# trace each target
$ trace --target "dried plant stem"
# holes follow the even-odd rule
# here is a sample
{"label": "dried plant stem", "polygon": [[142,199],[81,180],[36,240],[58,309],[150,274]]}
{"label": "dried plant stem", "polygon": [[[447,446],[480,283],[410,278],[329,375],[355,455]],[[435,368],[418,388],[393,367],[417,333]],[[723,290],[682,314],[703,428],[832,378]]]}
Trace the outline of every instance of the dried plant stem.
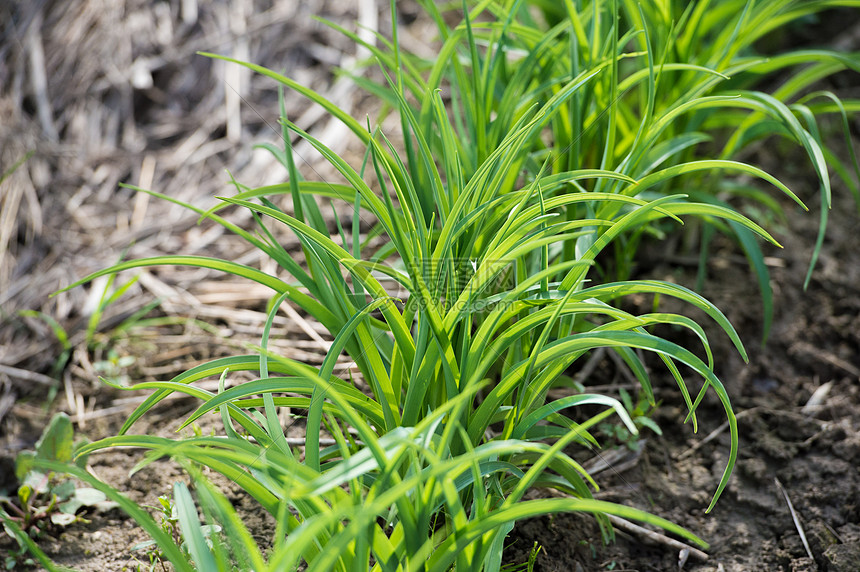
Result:
{"label": "dried plant stem", "polygon": [[611,523],[617,528],[621,530],[644,538],[653,542],[667,546],[680,551],[688,551],[689,556],[701,561],[707,561],[709,557],[706,553],[689,545],[671,538],[659,533],[646,529],[627,520],[613,515],[607,515]]}

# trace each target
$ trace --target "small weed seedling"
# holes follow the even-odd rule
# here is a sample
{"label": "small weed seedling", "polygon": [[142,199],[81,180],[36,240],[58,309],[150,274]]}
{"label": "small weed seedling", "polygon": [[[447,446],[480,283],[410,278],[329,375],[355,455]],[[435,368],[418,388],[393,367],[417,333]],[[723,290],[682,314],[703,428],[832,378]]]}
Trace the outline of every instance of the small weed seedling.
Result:
{"label": "small weed seedling", "polygon": [[601,423],[598,428],[600,432],[611,440],[634,451],[639,451],[643,443],[641,430],[646,428],[657,435],[662,435],[662,431],[655,421],[649,416],[655,407],[650,404],[644,395],[640,395],[635,404],[629,392],[620,387],[619,392],[620,399],[634,424],[641,433],[632,433],[622,424],[610,422]]}
{"label": "small weed seedling", "polygon": [[[71,462],[73,449],[73,428],[67,415],[60,413],[53,417],[37,444],[35,453],[23,453],[18,460],[16,475],[21,483],[15,497],[0,496],[0,515],[3,521],[5,533],[18,541],[20,548],[18,553],[7,557],[5,563],[7,569],[18,563],[27,563],[23,556],[29,548],[28,539],[37,540],[46,532],[80,522],[89,522],[77,513],[81,508],[87,507],[99,510],[108,510],[118,505],[109,501],[104,493],[94,488],[79,486],[74,480],[62,477],[58,473],[35,470],[32,463],[34,459],[61,462]],[[87,462],[84,457],[79,462]]]}
{"label": "small weed seedling", "polygon": [[[183,541],[182,531],[180,527],[180,517],[177,506],[169,496],[163,495],[158,497],[159,505],[147,507],[155,510],[161,520],[161,530],[172,538],[175,543],[179,545],[183,553],[187,558],[191,558],[187,543]],[[167,559],[155,540],[147,540],[132,547],[132,551],[145,550],[149,563],[149,571],[155,570],[157,564],[163,570],[167,570]],[[212,524],[201,524],[200,532],[206,541],[208,548],[212,548],[212,536],[221,532],[221,526]]]}

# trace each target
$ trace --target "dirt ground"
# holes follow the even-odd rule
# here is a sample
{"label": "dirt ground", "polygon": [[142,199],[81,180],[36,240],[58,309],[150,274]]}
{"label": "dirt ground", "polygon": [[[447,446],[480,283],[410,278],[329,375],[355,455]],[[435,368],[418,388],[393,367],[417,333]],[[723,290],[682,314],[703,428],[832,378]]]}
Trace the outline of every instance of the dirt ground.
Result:
{"label": "dirt ground", "polygon": [[[177,199],[208,208],[214,195],[232,193],[225,169],[243,184],[258,186],[283,179],[283,169],[266,153],[250,149],[253,143],[276,141],[277,94],[270,82],[193,55],[197,49],[227,53],[282,70],[358,113],[372,112],[374,106],[330,73],[332,65],[348,65],[355,53],[350,43],[310,18],[315,13],[349,26],[358,19],[371,29],[388,30],[387,11],[371,3],[311,2],[165,2],[90,0],[17,0],[0,7],[0,106],[0,171],[34,150],[34,155],[2,185],[0,197],[0,492],[13,492],[12,462],[19,451],[32,447],[53,411],[69,412],[80,434],[92,439],[112,434],[142,397],[108,388],[98,382],[99,374],[135,380],[168,378],[205,359],[234,354],[261,335],[267,291],[203,272],[176,268],[145,271],[120,301],[110,307],[88,340],[87,322],[102,293],[98,286],[80,288],[51,299],[49,294],[85,274],[118,260],[168,253],[205,254],[255,264],[259,255],[184,209],[117,187],[123,182],[157,190]],[[597,459],[611,464],[595,473],[601,488],[596,497],[642,508],[687,527],[710,543],[706,561],[635,533],[616,531],[616,543],[604,547],[592,519],[578,515],[558,515],[519,523],[510,537],[505,561],[522,564],[536,541],[541,547],[534,570],[860,571],[860,214],[847,189],[834,185],[834,206],[819,265],[806,292],[802,287],[818,224],[817,187],[799,154],[781,160],[765,147],[756,158],[814,206],[809,215],[787,205],[788,218],[774,233],[786,248],[767,251],[777,313],[768,343],[761,348],[761,302],[743,256],[725,240],[714,241],[703,294],[721,308],[740,332],[751,358],[745,365],[724,337],[711,330],[719,371],[738,414],[741,454],[732,481],[712,513],[704,514],[726,461],[730,445],[720,404],[706,399],[699,412],[699,435],[683,422],[683,407],[673,381],[654,363],[655,393],[661,404],[654,417],[664,434],[648,434],[640,452],[605,449]],[[145,535],[116,510],[45,536],[40,544],[59,563],[83,570],[149,569],[146,551],[132,549]],[[183,473],[165,461],[128,476],[140,453],[120,449],[91,457],[92,471],[143,505],[154,505]],[[320,364],[325,348],[323,330],[299,316],[277,320],[276,352]],[[656,244],[647,246],[636,275],[692,284],[696,268],[685,251]],[[344,135],[298,96],[287,93],[286,106],[292,120],[335,146]],[[155,410],[137,425],[140,432],[168,435],[195,403],[178,397]],[[428,26],[415,9],[404,4],[402,40],[412,49],[427,51]],[[149,300],[163,300],[154,313],[169,322],[120,331],[124,321]],[[232,500],[246,511],[252,531],[263,540],[273,524],[236,490]],[[586,385],[626,386],[609,359],[597,365]],[[68,355],[43,319],[18,315],[19,310],[39,310],[57,320],[70,336]],[[836,33],[834,43],[857,50],[856,33]],[[301,147],[311,165],[308,176],[327,176],[323,166]],[[842,91],[856,85],[856,76],[829,87]],[[15,546],[0,532],[0,555]]]}
{"label": "dirt ground", "polygon": [[[850,196],[844,195],[835,204],[821,263],[805,293],[801,287],[816,230],[816,217],[793,211],[787,223],[792,232],[778,236],[786,248],[769,253],[777,311],[768,345],[760,348],[760,307],[756,284],[747,277],[745,259],[730,249],[714,254],[704,294],[722,309],[742,334],[751,359],[745,365],[726,339],[718,344],[719,373],[732,399],[740,430],[740,452],[733,478],[712,513],[704,514],[730,452],[722,407],[713,399],[699,413],[699,435],[682,422],[684,409],[673,380],[667,375],[655,375],[657,400],[663,402],[655,415],[664,435],[649,435],[641,455],[629,469],[604,471],[599,477],[602,489],[596,497],[648,509],[695,532],[711,544],[706,561],[687,560],[684,571],[809,570],[860,571],[860,349],[859,251],[860,221]],[[618,532],[616,544],[605,547],[595,541],[596,528],[585,517],[563,515],[520,523],[512,534],[521,561],[536,540],[544,548],[535,570],[620,570],[661,571],[678,569],[679,551],[659,544],[650,546],[639,537]],[[692,282],[692,271],[679,275],[676,266],[664,263],[647,270],[648,275],[684,282],[685,275]],[[813,558],[807,556],[798,528],[805,533]],[[798,516],[795,523],[780,484]]]}

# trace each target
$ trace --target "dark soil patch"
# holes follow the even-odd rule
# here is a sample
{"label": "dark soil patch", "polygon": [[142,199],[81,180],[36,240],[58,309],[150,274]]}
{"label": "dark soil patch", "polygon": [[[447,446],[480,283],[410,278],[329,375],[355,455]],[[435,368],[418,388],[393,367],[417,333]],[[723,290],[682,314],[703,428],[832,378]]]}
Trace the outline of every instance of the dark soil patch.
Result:
{"label": "dark soil patch", "polygon": [[[167,11],[150,10],[151,2],[129,0],[118,21],[92,2],[11,2],[0,13],[9,23],[0,36],[0,140],[4,167],[35,147],[38,152],[0,197],[4,212],[17,212],[0,231],[0,365],[7,366],[0,374],[0,490],[11,490],[14,455],[34,444],[50,414],[43,404],[72,413],[82,435],[95,439],[114,434],[134,404],[123,401],[128,395],[100,386],[94,364],[110,356],[84,351],[85,308],[94,291],[81,288],[53,300],[47,294],[85,273],[112,263],[131,242],[129,258],[179,252],[237,259],[248,255],[243,246],[169,205],[144,201],[116,188],[119,181],[140,184],[190,202],[224,192],[223,170],[228,167],[242,183],[261,184],[283,176],[277,164],[252,162],[246,142],[277,139],[254,110],[269,118],[275,109],[275,95],[268,81],[250,80],[242,109],[244,134],[238,144],[222,113],[228,103],[220,68],[191,55],[197,49],[234,48],[243,33],[224,31],[222,3],[203,3],[193,23],[166,2]],[[832,218],[818,268],[807,291],[801,287],[817,229],[817,214],[807,215],[788,205],[787,230],[777,236],[787,248],[769,253],[777,313],[768,345],[760,349],[761,304],[743,258],[728,242],[715,242],[704,294],[728,315],[750,350],[750,364],[745,366],[722,333],[710,332],[721,376],[737,411],[742,444],[733,479],[711,515],[704,514],[726,462],[729,446],[721,405],[709,397],[699,410],[699,435],[683,424],[684,410],[674,383],[654,364],[655,393],[662,405],[654,416],[664,436],[649,435],[642,453],[601,472],[599,498],[639,507],[678,523],[711,543],[708,561],[686,560],[684,571],[783,570],[860,571],[860,244],[860,217],[846,190],[837,187]],[[189,367],[192,361],[236,353],[235,340],[257,340],[267,294],[192,271],[173,271],[148,274],[129,294],[138,301],[169,294],[172,300],[158,311],[165,316],[195,316],[202,324],[149,330],[112,342],[121,355],[138,357],[136,364],[117,373],[137,379],[165,379]],[[520,522],[509,539],[507,562],[523,563],[536,542],[541,548],[535,570],[678,570],[679,551],[618,531],[615,543],[604,547],[593,519],[573,513]],[[272,3],[257,1],[247,15],[250,59],[291,73],[323,92],[330,81],[331,44],[348,51],[342,40],[308,19],[312,12],[349,24],[357,16],[337,3],[321,1],[289,4],[291,10],[268,13]],[[40,544],[57,562],[83,570],[124,570],[148,563],[145,552],[130,550],[146,536],[119,511],[84,515],[92,522],[54,531]],[[184,474],[168,462],[159,462],[130,477],[127,472],[140,458],[140,452],[113,451],[91,457],[94,472],[143,505],[154,505]],[[28,92],[28,29],[40,7],[46,7],[39,40],[45,45],[49,101]],[[684,254],[654,249],[637,271],[644,276],[692,284],[694,271]],[[51,378],[60,349],[47,325],[15,316],[20,309],[39,309],[61,321],[76,347],[58,385]],[[291,322],[275,322],[284,345],[274,350],[312,363],[322,357],[312,335]],[[194,403],[177,399],[155,410],[137,430],[168,436]],[[260,542],[270,535],[272,521],[238,491],[231,496]],[[762,149],[762,159],[797,190],[816,186],[792,169],[805,169],[802,159],[780,165]],[[288,94],[288,108],[310,128],[323,131],[325,120],[306,115],[307,103]],[[97,63],[109,59],[118,70],[142,65],[137,84],[108,75]],[[129,44],[120,32],[133,24],[150,31],[173,24],[174,44],[151,32],[137,34]],[[98,331],[107,332],[138,307],[116,306]],[[589,385],[613,384],[614,366],[608,362],[597,367]],[[777,479],[791,500],[813,555],[810,560]],[[410,8],[411,43],[426,24]],[[0,555],[15,547],[0,534]],[[39,119],[39,105],[53,109],[53,116]],[[287,30],[270,25],[283,18]]]}
{"label": "dark soil patch", "polygon": [[[708,561],[688,560],[682,569],[696,571],[799,570],[860,571],[860,301],[860,218],[848,191],[837,194],[820,263],[807,290],[803,292],[803,280],[817,229],[817,216],[789,210],[788,232],[778,237],[786,248],[771,253],[776,315],[771,335],[764,349],[759,344],[761,312],[757,288],[746,272],[745,261],[730,250],[717,250],[709,264],[709,277],[704,294],[727,314],[741,334],[750,354],[750,364],[744,364],[724,335],[713,332],[719,375],[725,384],[738,417],[741,450],[732,480],[711,514],[704,514],[730,453],[728,430],[718,431],[726,416],[715,399],[706,400],[699,412],[699,436],[683,423],[685,409],[673,379],[655,373],[655,395],[662,403],[654,418],[663,430],[663,437],[651,435],[637,464],[629,470],[604,472],[598,498],[642,508],[684,526],[711,544]],[[534,570],[622,570],[659,571],[679,569],[679,551],[619,532],[615,544],[602,546],[589,516],[558,515],[517,524],[508,554],[515,561],[524,562],[535,541],[543,547]],[[692,272],[679,276],[670,263],[647,271],[653,277],[693,282]],[[776,480],[783,486],[798,516],[797,526]],[[809,558],[798,531],[798,524],[805,533],[813,558]]]}

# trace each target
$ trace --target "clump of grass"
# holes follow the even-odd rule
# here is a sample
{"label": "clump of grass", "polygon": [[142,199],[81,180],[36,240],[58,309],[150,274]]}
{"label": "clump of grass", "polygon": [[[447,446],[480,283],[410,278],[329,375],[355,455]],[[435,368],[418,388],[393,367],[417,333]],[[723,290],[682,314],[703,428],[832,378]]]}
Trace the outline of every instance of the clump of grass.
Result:
{"label": "clump of grass", "polygon": [[[458,26],[448,27],[444,12],[432,1],[421,2],[436,22],[442,43],[437,59],[426,61],[398,49],[397,43],[382,42],[380,49],[341,28],[342,32],[371,51],[396,81],[381,95],[396,110],[401,100],[418,102],[411,110],[424,130],[438,132],[426,140],[436,158],[454,153],[468,178],[501,142],[519,119],[536,105],[555,100],[558,106],[532,135],[527,150],[512,166],[534,174],[545,159],[553,175],[590,167],[605,169],[636,179],[635,185],[621,178],[593,178],[568,184],[574,188],[643,197],[688,194],[686,201],[760,213],[759,222],[781,217],[783,207],[766,190],[726,175],[741,174],[772,183],[806,209],[799,199],[762,170],[738,160],[764,139],[784,138],[804,149],[820,184],[821,226],[807,275],[807,283],[818,258],[831,202],[831,169],[860,202],[860,191],[850,172],[860,177],[849,134],[848,113],[857,111],[857,101],[844,101],[819,86],[822,79],[843,71],[860,72],[857,56],[823,49],[796,50],[769,57],[756,55],[755,43],[772,32],[806,21],[825,9],[853,5],[851,1],[803,2],[729,0],[638,4],[624,0],[549,3],[513,1],[478,4]],[[766,339],[773,312],[768,271],[753,231],[736,222],[697,212],[703,225],[701,275],[712,228],[735,237],[747,256],[760,288],[764,310],[763,333]],[[617,279],[628,278],[642,236],[676,232],[664,224],[650,223],[614,239],[611,260]],[[840,118],[851,162],[845,165],[823,141],[820,120],[829,114]],[[432,100],[437,89],[448,93],[453,136],[447,136]],[[430,177],[407,143],[410,172],[423,181]],[[573,219],[590,216],[588,204],[568,205],[564,216]],[[588,236],[564,243],[562,258],[573,259],[578,244],[592,241]],[[611,217],[623,207],[609,202],[596,211],[599,218]],[[778,88],[766,93],[758,87],[779,77]],[[381,89],[358,77],[354,80],[378,94]],[[512,174],[506,191],[519,184]],[[567,94],[576,80],[588,80]],[[565,193],[567,185],[549,192]]]}
{"label": "clump of grass", "polygon": [[[730,398],[718,377],[705,328],[687,316],[657,311],[636,315],[618,308],[617,300],[632,296],[674,297],[704,312],[747,359],[740,337],[720,310],[694,291],[666,282],[626,279],[642,235],[672,232],[691,217],[735,235],[750,258],[769,309],[766,271],[756,237],[777,244],[767,231],[732,207],[736,197],[750,198],[770,210],[780,207],[762,191],[726,185],[723,172],[741,173],[765,182],[802,205],[781,181],[736,156],[770,128],[804,146],[828,199],[831,183],[815,114],[855,110],[855,102],[791,100],[823,76],[857,64],[852,58],[801,52],[768,60],[753,56],[748,48],[766,30],[837,2],[808,5],[768,2],[756,5],[730,0],[646,7],[630,2],[484,2],[463,11],[462,23],[453,27],[433,1],[423,5],[439,26],[439,58],[426,62],[399,49],[396,30],[369,48],[383,71],[383,86],[355,78],[399,115],[405,146],[398,150],[382,130],[352,119],[324,97],[269,69],[236,61],[307,96],[349,127],[367,149],[362,165],[351,165],[280,113],[286,150],[272,150],[287,170],[288,183],[253,189],[242,187],[208,211],[183,204],[235,233],[279,263],[278,276],[228,260],[177,255],[129,261],[112,266],[72,285],[137,267],[170,264],[216,269],[266,285],[274,291],[258,352],[202,364],[170,380],[135,384],[154,393],[132,414],[118,435],[78,448],[78,456],[119,445],[149,449],[143,464],[170,455],[195,477],[197,501],[181,486],[174,499],[186,552],[144,511],[79,468],[65,469],[107,494],[139,521],[178,570],[228,568],[263,570],[500,570],[505,537],[519,518],[574,510],[594,514],[607,540],[613,534],[606,515],[637,519],[665,528],[702,547],[705,541],[656,515],[592,498],[596,483],[568,453],[570,446],[599,447],[592,431],[613,416],[634,437],[639,432],[624,405],[612,396],[577,392],[563,374],[579,360],[602,347],[616,354],[641,384],[645,404],[656,405],[643,352],[657,355],[676,382],[695,430],[697,407],[710,390],[724,407],[731,439],[728,461],[708,511],[727,485],[738,451],[738,429]],[[318,369],[268,350],[270,327],[280,307],[289,300],[328,329],[333,345]],[[182,426],[214,412],[223,419],[224,435],[171,439],[129,434],[135,422],[173,391],[197,397],[201,404]],[[278,522],[271,551],[265,557],[226,498],[201,475],[200,466],[222,473],[254,497]],[[293,133],[308,141],[341,175],[346,184],[303,181],[289,145]],[[279,406],[306,410],[306,444],[298,450],[287,442],[277,414]],[[806,64],[776,95],[756,91],[749,78]],[[331,232],[319,203],[338,202],[353,209],[352,226]],[[687,329],[702,347],[688,349],[650,332],[662,324]],[[304,265],[276,241],[272,225],[283,225],[299,237]],[[221,213],[230,207],[250,210],[257,232],[239,227]],[[386,242],[376,250],[359,236],[359,226],[369,219]],[[200,531],[198,505],[205,518],[223,524],[222,534],[205,539]],[[335,361],[344,352],[355,362],[356,376],[335,376]],[[525,500],[534,487],[553,488],[564,496]],[[717,157],[700,155],[715,136],[727,141]],[[239,371],[257,372],[258,379],[227,388]],[[220,391],[208,392],[193,383],[219,376]],[[277,195],[290,196],[293,215],[276,206]],[[608,256],[621,276],[610,276],[598,263]],[[551,400],[549,389],[567,387],[568,396]],[[36,466],[61,471],[61,464],[35,459]],[[331,435],[335,445],[320,446],[323,434]]]}

